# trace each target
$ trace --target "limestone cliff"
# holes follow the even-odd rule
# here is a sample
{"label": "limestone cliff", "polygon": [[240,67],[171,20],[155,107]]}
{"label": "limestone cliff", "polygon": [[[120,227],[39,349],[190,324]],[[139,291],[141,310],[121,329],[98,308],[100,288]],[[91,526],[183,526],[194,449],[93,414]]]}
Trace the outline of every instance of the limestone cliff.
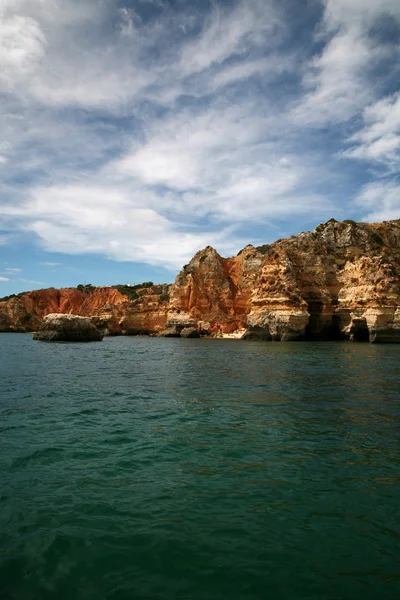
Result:
{"label": "limestone cliff", "polygon": [[72,313],[89,317],[107,334],[159,334],[169,336],[194,337],[198,335],[227,335],[237,331],[242,338],[274,340],[322,340],[349,339],[357,341],[386,342],[400,341],[400,220],[369,224],[350,221],[338,222],[332,219],[314,230],[260,247],[247,246],[236,256],[225,260],[210,246],[198,252],[180,272],[172,286],[148,286],[138,290],[134,299],[114,288],[44,290],[23,294],[0,302],[0,331],[36,330],[46,314],[54,312]]}
{"label": "limestone cliff", "polygon": [[138,288],[134,299],[112,287],[101,287],[95,288],[80,286],[84,289],[68,288],[56,289],[52,288],[25,293],[6,299],[0,300],[0,331],[37,331],[46,315],[53,313],[64,313],[91,317],[95,325],[108,335],[127,333],[146,334],[162,330],[165,325],[168,305],[168,286],[154,286],[147,288]]}
{"label": "limestone cliff", "polygon": [[369,340],[375,342],[400,341],[400,220],[374,224],[355,223],[351,221],[338,222],[332,219],[312,231],[257,248],[248,246],[235,257],[224,260],[214,249],[209,247],[197,253],[190,263],[182,269],[170,291],[171,300],[167,327],[172,326],[178,312],[182,322],[185,314],[189,320],[209,322],[211,331],[227,333],[240,329],[244,330],[243,337],[268,340],[333,339]]}

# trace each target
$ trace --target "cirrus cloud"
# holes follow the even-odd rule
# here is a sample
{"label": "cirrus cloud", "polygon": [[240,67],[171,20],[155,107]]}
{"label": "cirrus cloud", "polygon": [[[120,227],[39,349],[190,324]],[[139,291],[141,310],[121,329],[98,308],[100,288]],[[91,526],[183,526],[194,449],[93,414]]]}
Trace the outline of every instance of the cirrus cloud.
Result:
{"label": "cirrus cloud", "polygon": [[[395,215],[398,207],[394,199],[399,153],[398,37],[392,32],[400,29],[400,10],[397,1],[325,0],[302,7],[294,0],[236,0],[231,3],[153,3],[117,4],[99,1],[3,0],[0,9],[1,178],[0,243],[6,244],[14,232],[28,234],[45,249],[70,254],[97,254],[121,261],[138,261],[176,269],[201,247],[212,243],[223,253],[235,252],[249,241],[259,243],[330,217]],[[356,167],[360,161],[368,167],[384,167],[385,174]]]}

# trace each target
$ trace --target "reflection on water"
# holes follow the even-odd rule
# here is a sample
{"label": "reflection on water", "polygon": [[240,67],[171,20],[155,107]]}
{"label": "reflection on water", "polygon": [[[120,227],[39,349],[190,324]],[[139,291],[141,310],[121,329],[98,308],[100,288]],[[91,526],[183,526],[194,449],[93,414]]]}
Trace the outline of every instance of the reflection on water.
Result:
{"label": "reflection on water", "polygon": [[188,599],[368,599],[400,597],[399,462],[400,388],[400,347],[337,343],[245,343],[235,340],[189,340],[130,338],[113,338],[92,346],[33,343],[29,336],[1,334],[0,345],[0,541],[3,552],[0,562],[1,598]]}

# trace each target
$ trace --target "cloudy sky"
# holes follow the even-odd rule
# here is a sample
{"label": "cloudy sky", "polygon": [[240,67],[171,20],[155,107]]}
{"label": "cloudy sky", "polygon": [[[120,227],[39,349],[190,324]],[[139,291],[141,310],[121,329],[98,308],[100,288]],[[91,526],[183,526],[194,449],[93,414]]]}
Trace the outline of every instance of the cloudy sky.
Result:
{"label": "cloudy sky", "polygon": [[0,296],[27,289],[83,283],[106,284],[147,280],[172,281],[178,269],[199,249],[210,243],[223,255],[234,255],[247,243],[259,244],[310,229],[329,218],[374,221],[400,217],[400,0],[73,0],[0,0]]}

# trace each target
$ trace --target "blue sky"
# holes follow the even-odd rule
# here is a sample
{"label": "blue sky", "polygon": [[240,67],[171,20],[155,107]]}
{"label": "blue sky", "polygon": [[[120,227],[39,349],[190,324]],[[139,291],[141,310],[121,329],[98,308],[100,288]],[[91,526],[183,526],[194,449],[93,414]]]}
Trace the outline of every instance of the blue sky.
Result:
{"label": "blue sky", "polygon": [[86,282],[98,285],[149,280],[168,283],[197,250],[210,244],[225,256],[235,254],[248,243],[260,244],[311,229],[328,218],[379,221],[400,217],[400,1],[394,0],[134,0],[0,0],[0,295],[48,286],[68,286]]}

